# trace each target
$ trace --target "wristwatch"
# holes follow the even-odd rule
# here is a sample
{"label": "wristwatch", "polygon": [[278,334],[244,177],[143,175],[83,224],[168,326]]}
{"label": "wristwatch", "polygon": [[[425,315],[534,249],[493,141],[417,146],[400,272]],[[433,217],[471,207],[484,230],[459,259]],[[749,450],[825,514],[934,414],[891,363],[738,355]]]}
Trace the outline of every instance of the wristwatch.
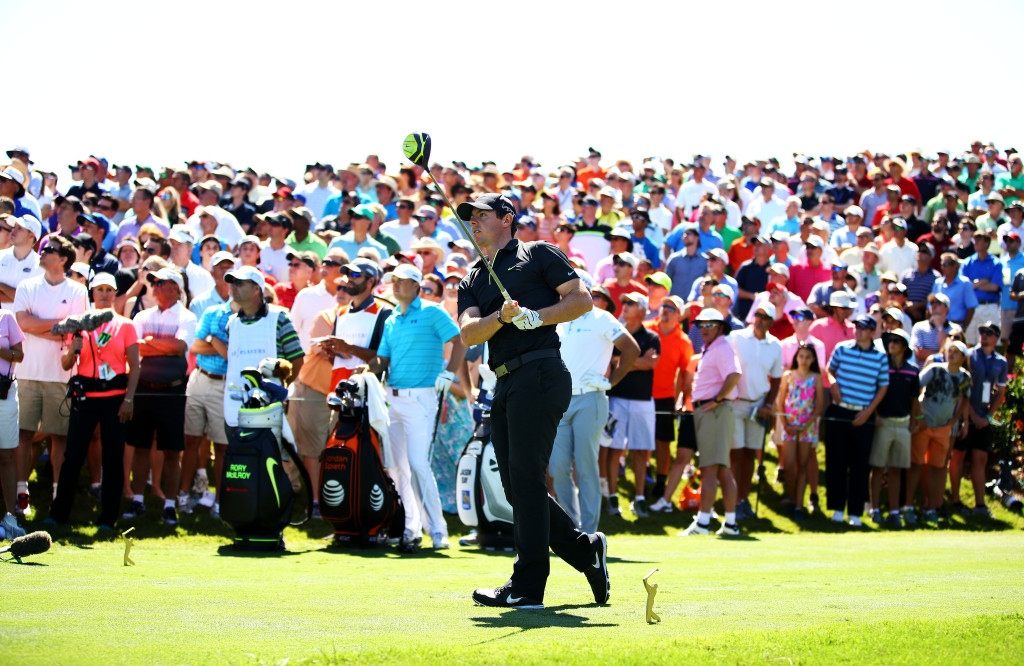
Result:
{"label": "wristwatch", "polygon": [[503,326],[508,324],[509,322],[502,320],[501,315],[501,311],[500,308],[497,312],[497,321]]}

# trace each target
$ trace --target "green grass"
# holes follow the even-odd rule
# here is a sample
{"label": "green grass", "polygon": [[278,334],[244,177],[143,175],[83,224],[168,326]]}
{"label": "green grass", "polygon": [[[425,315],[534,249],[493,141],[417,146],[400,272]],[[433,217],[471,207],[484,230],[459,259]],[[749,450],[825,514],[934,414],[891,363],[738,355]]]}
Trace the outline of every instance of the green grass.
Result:
{"label": "green grass", "polygon": [[[627,517],[601,520],[610,542],[611,604],[595,606],[584,578],[554,558],[543,611],[503,611],[473,606],[469,595],[474,588],[502,584],[511,572],[512,554],[459,549],[402,556],[390,550],[327,551],[323,539],[330,531],[324,522],[286,531],[289,552],[277,555],[239,555],[230,545],[230,528],[197,511],[174,530],[157,523],[155,501],[147,518],[137,522],[134,568],[122,566],[123,545],[98,538],[91,526],[54,529],[55,548],[30,560],[37,566],[0,564],[0,654],[11,664],[400,663],[586,664],[781,663],[822,664],[1018,663],[1024,650],[1023,576],[1024,519],[991,502],[994,520],[951,518],[942,528],[896,531],[838,526],[820,517],[796,524],[779,515],[778,487],[765,483],[759,519],[744,523],[744,536],[734,539],[674,536],[693,518],[691,513],[658,514],[639,522]],[[657,566],[659,590],[655,607],[663,622],[647,625],[642,577]],[[73,517],[86,523],[96,509],[83,495]],[[453,536],[467,531],[450,518]],[[627,479],[620,490],[625,497],[633,490]],[[40,498],[46,479],[32,490]],[[969,506],[969,483],[961,491]]]}

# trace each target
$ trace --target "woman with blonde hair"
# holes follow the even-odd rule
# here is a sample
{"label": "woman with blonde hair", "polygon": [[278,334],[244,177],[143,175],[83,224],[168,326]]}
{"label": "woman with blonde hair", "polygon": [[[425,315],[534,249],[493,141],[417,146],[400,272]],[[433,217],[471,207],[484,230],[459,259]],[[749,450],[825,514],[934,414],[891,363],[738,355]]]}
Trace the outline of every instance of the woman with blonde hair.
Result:
{"label": "woman with blonde hair", "polygon": [[158,217],[162,217],[172,227],[176,224],[184,222],[181,212],[181,207],[180,196],[175,188],[167,186],[160,191],[154,202],[158,211]]}

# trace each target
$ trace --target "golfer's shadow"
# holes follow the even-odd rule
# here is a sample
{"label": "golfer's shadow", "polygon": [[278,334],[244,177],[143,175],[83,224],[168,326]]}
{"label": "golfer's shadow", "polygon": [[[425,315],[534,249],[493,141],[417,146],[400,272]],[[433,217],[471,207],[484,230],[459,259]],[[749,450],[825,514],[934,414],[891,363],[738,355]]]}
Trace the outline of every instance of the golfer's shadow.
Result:
{"label": "golfer's shadow", "polygon": [[[591,623],[589,617],[563,612],[564,611],[591,608],[597,608],[595,604],[564,604],[556,606],[551,606],[538,610],[506,610],[497,615],[481,616],[468,618],[477,626],[491,628],[518,628],[520,633],[531,629],[548,627],[583,628],[614,627],[619,625],[615,623]],[[509,634],[480,642],[485,643],[508,637],[518,632],[513,632]]]}

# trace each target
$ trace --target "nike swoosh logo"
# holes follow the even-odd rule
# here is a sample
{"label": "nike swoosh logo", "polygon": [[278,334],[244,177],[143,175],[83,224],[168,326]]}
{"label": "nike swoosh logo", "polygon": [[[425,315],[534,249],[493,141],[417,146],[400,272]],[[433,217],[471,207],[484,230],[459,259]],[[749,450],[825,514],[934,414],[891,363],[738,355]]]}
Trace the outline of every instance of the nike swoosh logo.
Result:
{"label": "nike swoosh logo", "polygon": [[595,568],[599,569],[600,567],[600,557],[598,553],[595,553],[595,558],[594,562],[592,566]]}
{"label": "nike swoosh logo", "polygon": [[254,434],[253,431],[239,431],[239,436],[242,437],[246,437],[250,435]]}
{"label": "nike swoosh logo", "polygon": [[522,600],[522,597],[514,597],[510,594],[507,598],[507,603],[512,604],[518,603],[518,602]]}
{"label": "nike swoosh logo", "polygon": [[267,458],[266,465],[275,495],[278,507],[281,507],[279,494],[274,473],[274,468],[277,464],[276,460]]}

